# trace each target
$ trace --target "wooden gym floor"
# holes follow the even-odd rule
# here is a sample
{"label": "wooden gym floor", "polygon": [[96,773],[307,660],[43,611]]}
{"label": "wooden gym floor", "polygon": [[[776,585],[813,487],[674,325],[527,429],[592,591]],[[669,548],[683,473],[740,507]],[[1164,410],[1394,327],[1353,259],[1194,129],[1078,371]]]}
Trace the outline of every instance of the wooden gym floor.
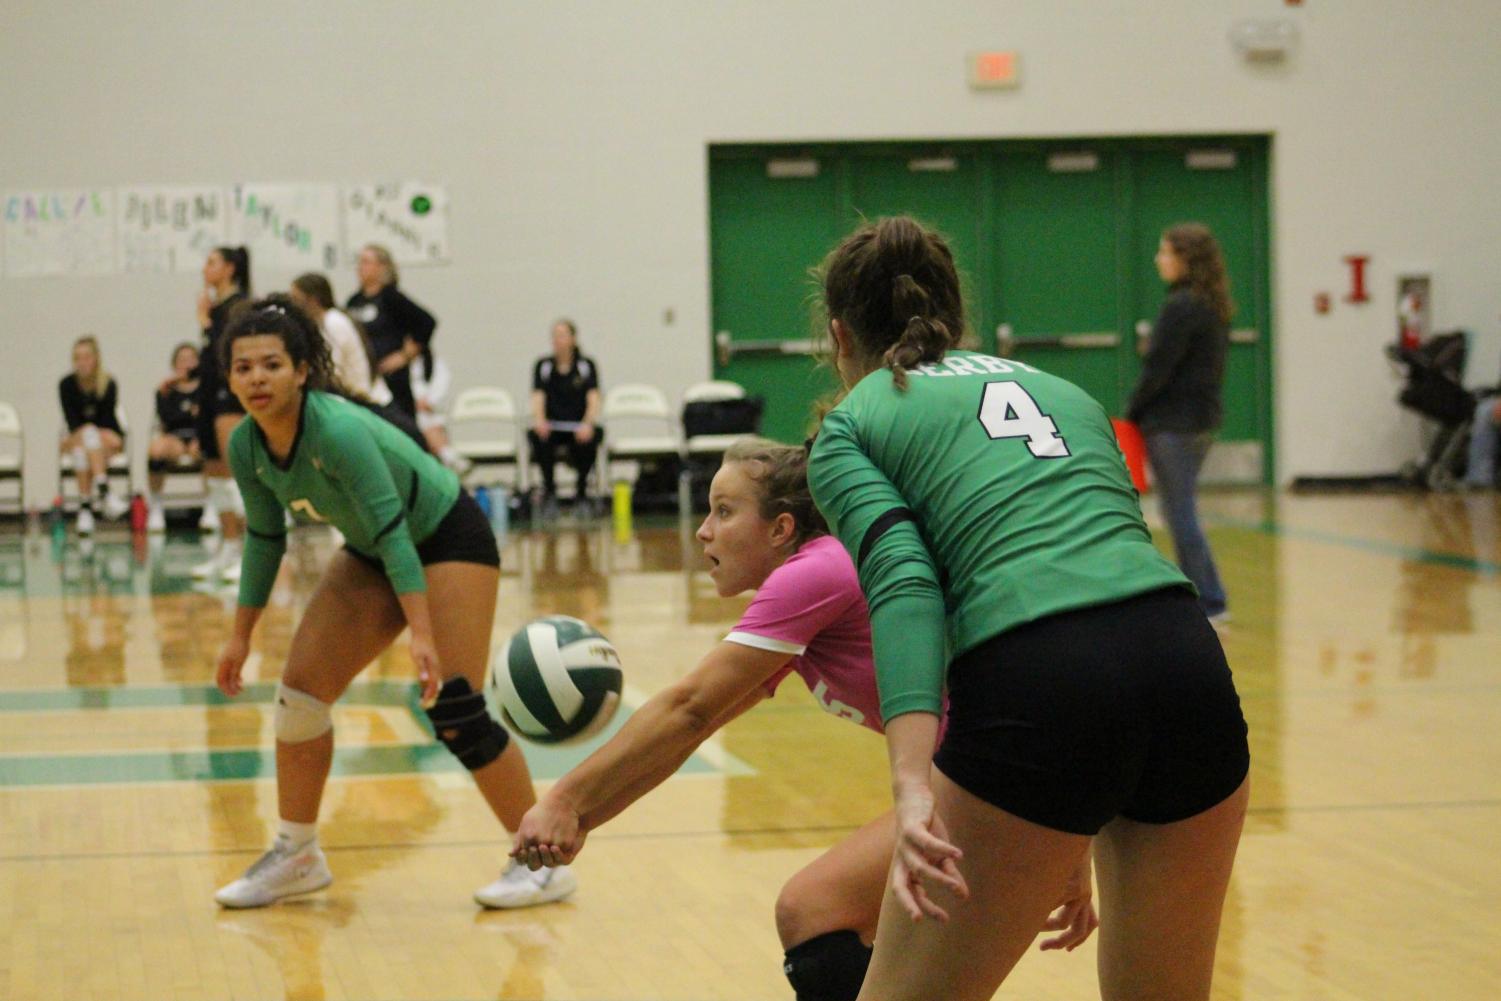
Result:
{"label": "wooden gym floor", "polygon": [[[577,867],[582,887],[569,903],[520,912],[483,913],[469,895],[499,871],[506,840],[458,768],[430,743],[414,712],[407,656],[393,651],[371,666],[335,712],[340,748],[321,827],[336,881],[327,891],[257,912],[223,912],[211,902],[212,889],[239,873],[270,841],[275,813],[268,694],[328,540],[314,534],[295,543],[247,673],[260,682],[233,704],[212,691],[213,661],[232,613],[233,594],[193,590],[186,569],[204,556],[196,537],[149,544],[105,534],[85,553],[72,538],[0,535],[0,998],[12,1001],[111,1001],[489,999],[788,999],[772,919],[773,900],[786,877],[888,803],[883,746],[874,735],[824,716],[794,678],[778,697],[728,728],[666,785],[593,836]],[[1257,492],[1210,494],[1203,503],[1236,617],[1225,638],[1252,731],[1253,805],[1226,911],[1214,997],[1222,999],[1491,999],[1501,987],[1501,506],[1494,495],[1310,497]],[[746,599],[717,599],[689,535],[671,518],[617,542],[604,522],[512,536],[507,543],[496,641],[532,617],[560,611],[595,622],[622,650],[631,698],[639,701],[692,665],[734,622]],[[998,997],[1043,999],[1095,997],[1092,942],[1070,955],[1030,953]],[[559,776],[582,752],[528,752],[539,783]]]}

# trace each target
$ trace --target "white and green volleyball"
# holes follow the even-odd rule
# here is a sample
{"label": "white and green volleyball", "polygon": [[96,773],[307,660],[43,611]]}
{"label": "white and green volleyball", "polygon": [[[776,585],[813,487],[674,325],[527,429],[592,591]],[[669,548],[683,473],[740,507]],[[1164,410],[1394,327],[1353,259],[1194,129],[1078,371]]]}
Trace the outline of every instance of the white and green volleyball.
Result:
{"label": "white and green volleyball", "polygon": [[520,629],[491,660],[490,689],[508,727],[527,739],[545,744],[584,740],[600,732],[609,722],[618,708],[623,679],[620,657],[613,645],[589,624],[572,617],[558,615],[537,619]]}

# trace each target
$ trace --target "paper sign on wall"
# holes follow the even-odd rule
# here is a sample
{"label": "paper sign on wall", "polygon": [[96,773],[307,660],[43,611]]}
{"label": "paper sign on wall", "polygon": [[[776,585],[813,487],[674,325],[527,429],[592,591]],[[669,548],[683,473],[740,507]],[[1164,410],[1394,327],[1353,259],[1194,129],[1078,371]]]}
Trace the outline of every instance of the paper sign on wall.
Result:
{"label": "paper sign on wall", "polygon": [[339,192],[337,186],[329,184],[241,183],[233,186],[229,198],[229,243],[245,245],[249,249],[253,274],[263,269],[332,271],[339,266]]}
{"label": "paper sign on wall", "polygon": [[4,198],[4,237],[6,274],[13,277],[56,275],[90,275],[111,273],[114,269],[114,192],[107,188],[78,188],[74,189],[41,189],[10,192]]}
{"label": "paper sign on wall", "polygon": [[449,259],[447,224],[448,196],[444,186],[418,181],[404,181],[378,184],[351,185],[345,188],[344,198],[346,247],[349,259],[353,260],[362,246],[372,242],[387,247],[399,265],[445,264]]}
{"label": "paper sign on wall", "polygon": [[212,186],[160,186],[143,185],[117,188],[117,226],[119,270],[128,273],[197,272],[210,250],[227,242],[228,209],[226,196],[221,188]]}

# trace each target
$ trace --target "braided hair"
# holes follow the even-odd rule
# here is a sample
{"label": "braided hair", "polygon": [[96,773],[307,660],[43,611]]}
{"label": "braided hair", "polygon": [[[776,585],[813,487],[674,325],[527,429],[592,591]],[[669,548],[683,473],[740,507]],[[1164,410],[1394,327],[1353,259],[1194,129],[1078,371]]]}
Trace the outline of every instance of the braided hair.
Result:
{"label": "braided hair", "polygon": [[897,389],[906,388],[906,370],[921,364],[940,360],[946,351],[958,345],[966,327],[958,274],[951,251],[942,237],[909,216],[897,216],[867,224],[845,239],[828,255],[819,270],[824,308],[829,319],[836,319],[852,333],[858,354],[868,359],[879,358],[883,367],[890,369]]}

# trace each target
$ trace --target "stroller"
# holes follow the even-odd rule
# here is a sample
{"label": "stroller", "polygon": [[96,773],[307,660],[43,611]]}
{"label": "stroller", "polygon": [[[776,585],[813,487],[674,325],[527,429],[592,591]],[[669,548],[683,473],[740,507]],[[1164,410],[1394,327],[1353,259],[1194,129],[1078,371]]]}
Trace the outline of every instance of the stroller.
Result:
{"label": "stroller", "polygon": [[1421,458],[1403,465],[1400,474],[1405,481],[1437,491],[1454,490],[1464,474],[1472,422],[1479,396],[1464,387],[1462,380],[1467,353],[1467,336],[1463,330],[1434,335],[1414,349],[1390,344],[1386,349],[1387,356],[1406,370],[1406,383],[1398,397],[1399,404],[1429,419],[1425,445]]}

